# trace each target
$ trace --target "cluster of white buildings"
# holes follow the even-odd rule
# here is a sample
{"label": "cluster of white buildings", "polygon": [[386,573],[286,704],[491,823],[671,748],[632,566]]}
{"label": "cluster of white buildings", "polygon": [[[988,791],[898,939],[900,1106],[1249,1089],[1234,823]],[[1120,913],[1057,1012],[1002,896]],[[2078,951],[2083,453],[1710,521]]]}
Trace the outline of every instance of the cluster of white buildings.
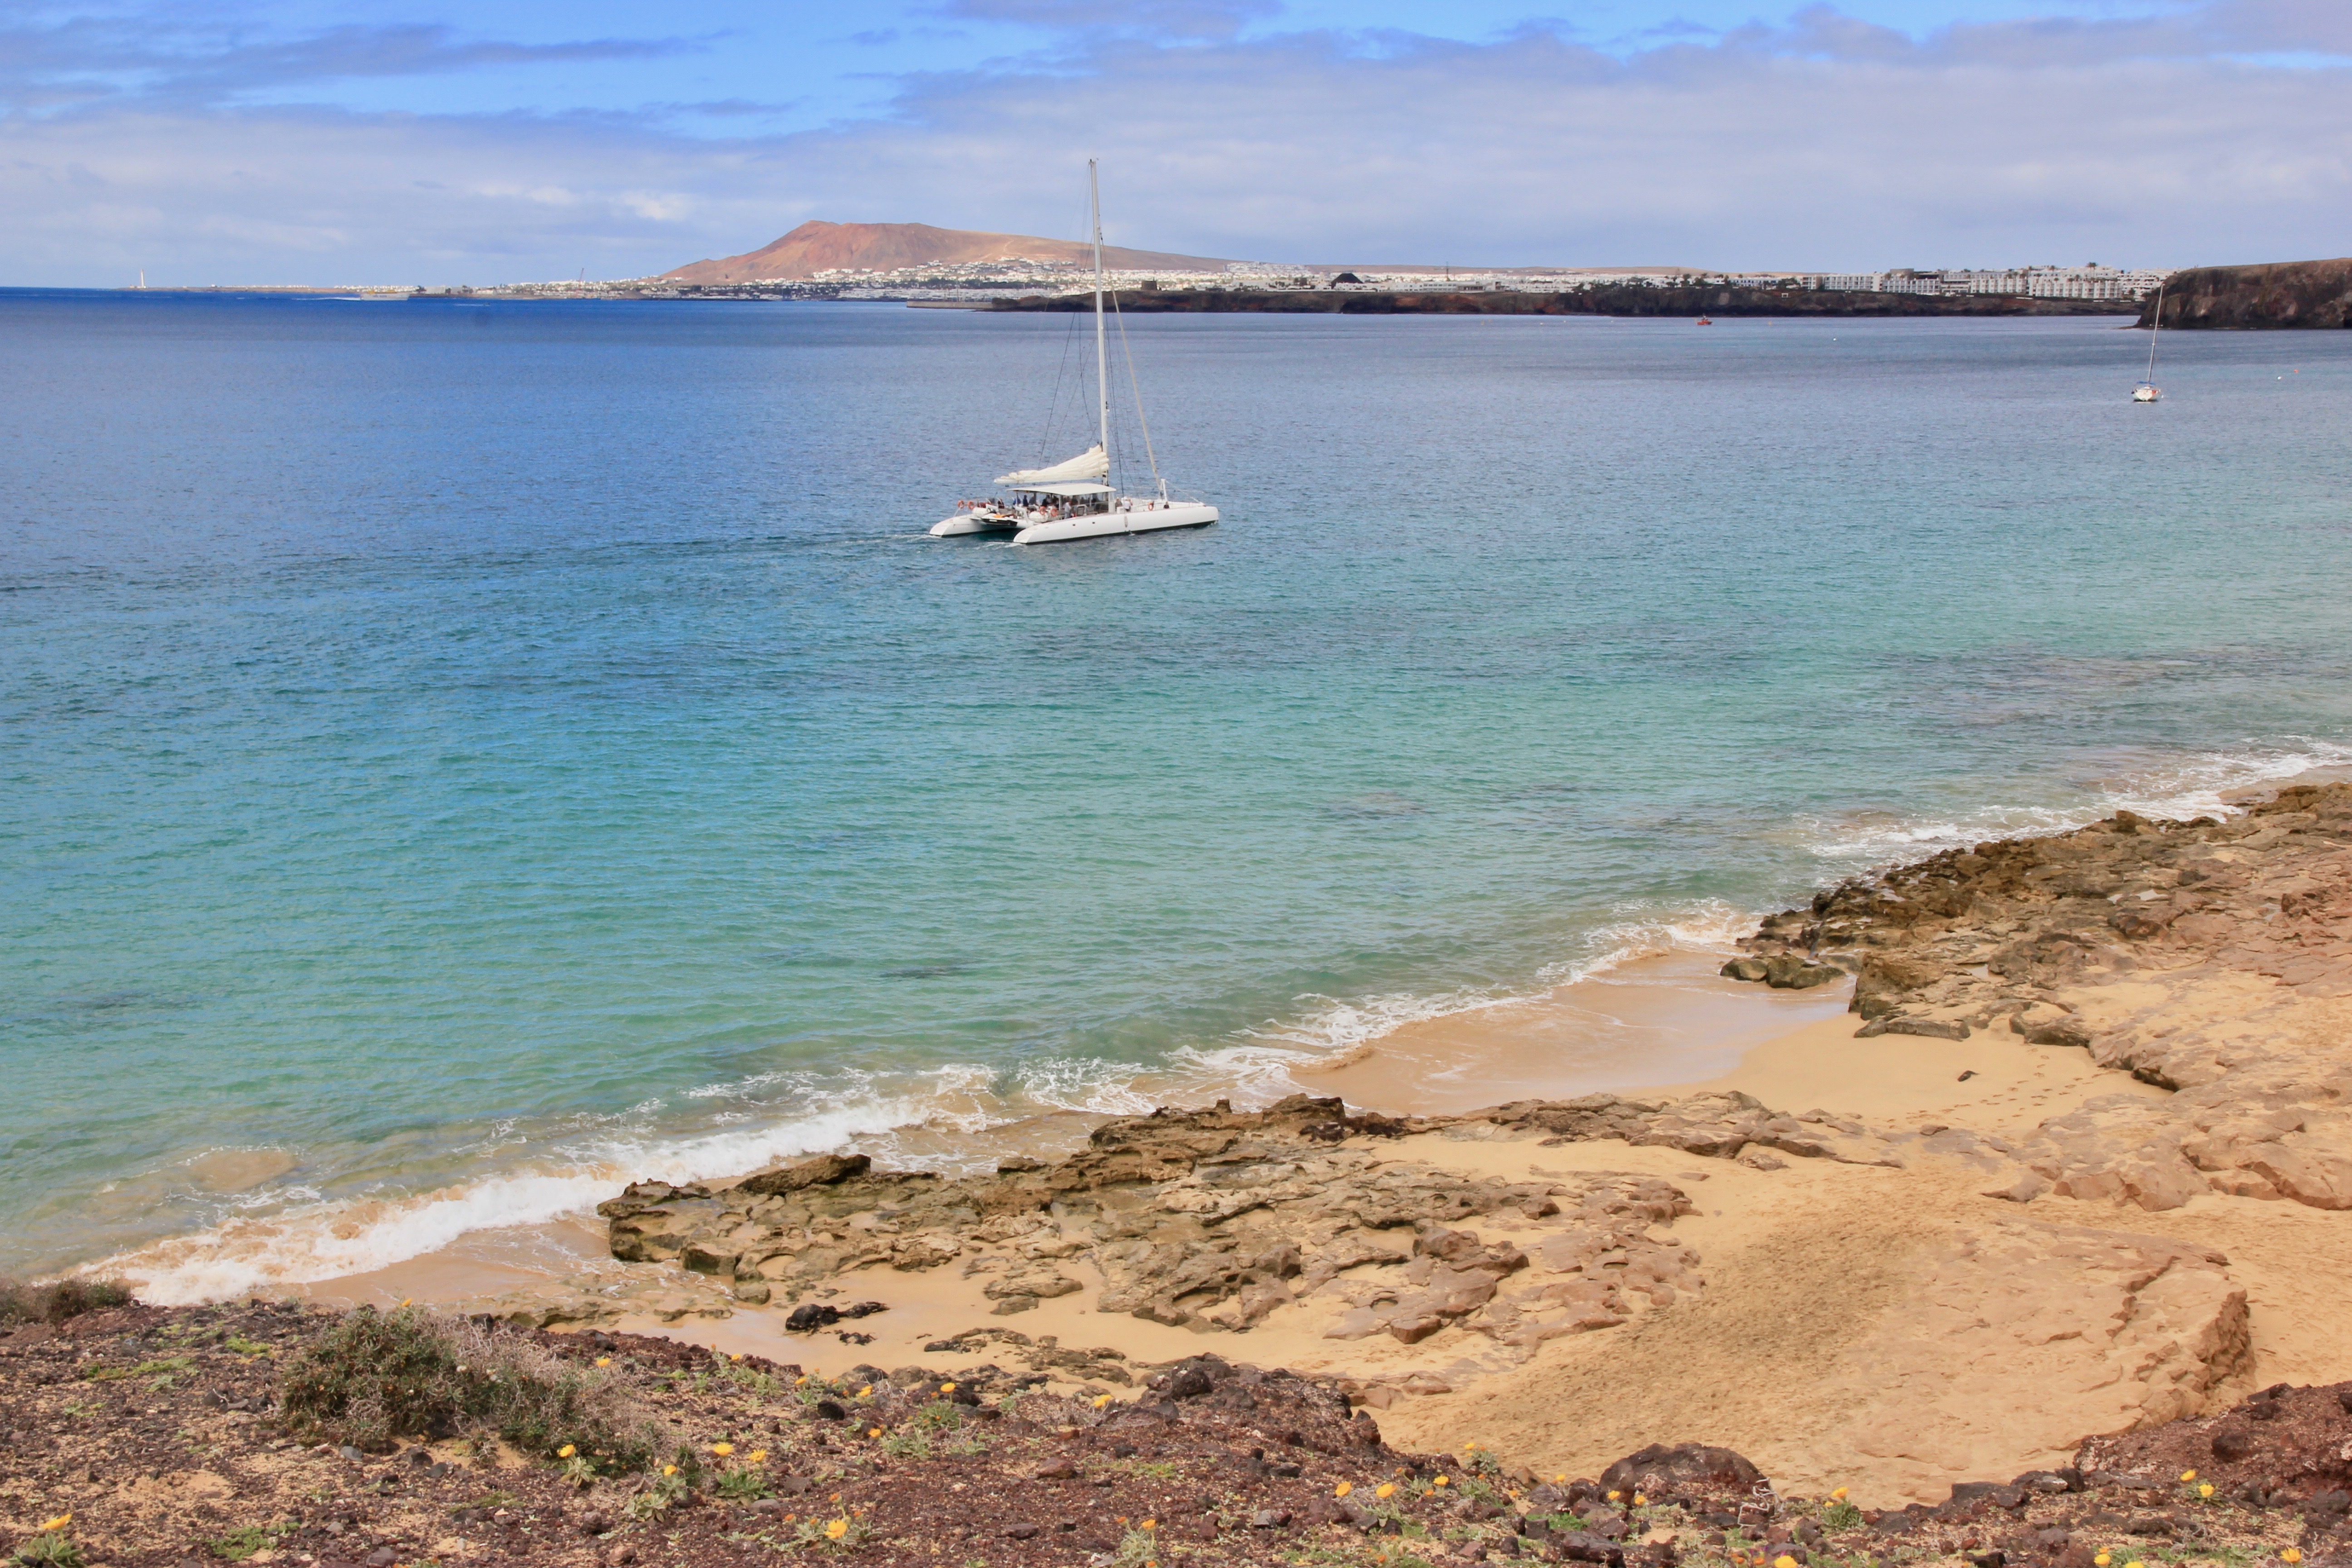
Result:
{"label": "cluster of white buildings", "polygon": [[1985,295],[2055,299],[2137,300],[2155,291],[2169,274],[2162,270],[2115,268],[2094,264],[2073,268],[2042,266],[1994,270],[1955,269],[1939,271],[1906,268],[1869,274],[1799,274],[1796,280],[1818,289],[1843,291],[1901,293],[1922,295]]}
{"label": "cluster of white buildings", "polygon": [[[2153,294],[2168,272],[2099,266],[1933,270],[1905,268],[1858,274],[1767,272],[1728,273],[1686,268],[1435,268],[1343,270],[1330,266],[1232,262],[1214,270],[1119,269],[1106,273],[1105,282],[1116,290],[1331,289],[1394,292],[1524,291],[1550,293],[1609,287],[1726,287],[1925,295],[1984,295],[2038,299],[2137,301]],[[887,270],[844,269],[820,272],[807,279],[769,279],[726,285],[686,285],[661,279],[511,286],[503,293],[546,296],[828,298],[855,300],[972,300],[1028,294],[1081,292],[1092,287],[1092,268],[1082,265],[1005,258],[972,263],[930,263]]]}

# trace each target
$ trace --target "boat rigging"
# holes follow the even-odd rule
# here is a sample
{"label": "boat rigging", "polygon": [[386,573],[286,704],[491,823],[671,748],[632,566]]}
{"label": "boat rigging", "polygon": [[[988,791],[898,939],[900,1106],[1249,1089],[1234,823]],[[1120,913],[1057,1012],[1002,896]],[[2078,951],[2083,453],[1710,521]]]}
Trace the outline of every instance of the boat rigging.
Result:
{"label": "boat rigging", "polygon": [[[1027,545],[1213,524],[1219,521],[1218,509],[1197,500],[1173,497],[1158,466],[1137,386],[1135,412],[1151,476],[1151,489],[1142,493],[1123,492],[1112,483],[1112,441],[1097,163],[1088,160],[1089,215],[1094,266],[1094,319],[1097,375],[1097,441],[1086,451],[1059,464],[1003,474],[994,482],[1010,492],[1011,499],[961,503],[957,514],[935,524],[928,531],[934,537],[1012,532],[1012,544]],[[1131,385],[1137,381],[1122,323],[1120,333]]]}

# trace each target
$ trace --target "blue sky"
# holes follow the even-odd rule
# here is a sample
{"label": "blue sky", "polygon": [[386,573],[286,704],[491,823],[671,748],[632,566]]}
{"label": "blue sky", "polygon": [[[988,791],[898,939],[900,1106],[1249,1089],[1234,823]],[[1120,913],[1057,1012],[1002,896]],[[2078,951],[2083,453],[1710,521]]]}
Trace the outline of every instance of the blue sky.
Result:
{"label": "blue sky", "polygon": [[2087,260],[2162,265],[2352,252],[2352,0],[1860,0],[1786,7],[1719,0],[923,0],[850,5],[718,0],[690,7],[517,0],[207,0],[68,5],[0,0],[0,283],[284,281],[446,282],[635,275],[756,247],[810,216],[1075,234],[1084,158],[1104,158],[1112,237],[1134,245],[1260,260],[1837,268]]}

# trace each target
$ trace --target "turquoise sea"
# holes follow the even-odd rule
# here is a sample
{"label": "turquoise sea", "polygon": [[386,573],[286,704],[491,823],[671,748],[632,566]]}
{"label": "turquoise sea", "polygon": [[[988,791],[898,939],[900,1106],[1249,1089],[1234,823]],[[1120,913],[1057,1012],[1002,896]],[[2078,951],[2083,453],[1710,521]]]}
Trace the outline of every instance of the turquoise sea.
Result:
{"label": "turquoise sea", "polygon": [[1162,467],[1225,510],[1212,531],[1029,550],[921,531],[1008,467],[1068,455],[1068,320],[869,305],[477,304],[0,292],[0,1271],[47,1271],[196,1234],[146,1276],[165,1298],[336,1275],[593,1202],[616,1171],[720,1173],[914,1122],[966,1129],[1042,1106],[1134,1107],[1159,1094],[1281,1093],[1286,1066],[1464,1001],[1521,994],[1673,930],[1722,929],[1833,878],[1927,847],[2142,808],[2210,807],[2219,791],[2352,758],[2352,333],[2168,336],[2156,406],[2127,403],[2147,341],[2114,320],[1871,322],[1138,317],[1126,323]]}

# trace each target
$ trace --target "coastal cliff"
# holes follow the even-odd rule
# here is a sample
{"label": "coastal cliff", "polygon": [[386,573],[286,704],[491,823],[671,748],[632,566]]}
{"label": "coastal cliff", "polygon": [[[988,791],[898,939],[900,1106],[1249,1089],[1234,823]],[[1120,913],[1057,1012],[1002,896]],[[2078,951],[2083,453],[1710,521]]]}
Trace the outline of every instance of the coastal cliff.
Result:
{"label": "coastal cliff", "polygon": [[[2162,296],[2162,325],[2168,329],[2352,328],[2352,258],[2297,262],[2197,268],[2172,275]],[[2157,301],[2150,300],[2141,312],[2137,326],[2147,329],[2156,322]]]}
{"label": "coastal cliff", "polygon": [[[1187,313],[1202,312],[1388,314],[1566,315],[1687,318],[1706,315],[1727,317],[1867,318],[2124,315],[2130,307],[2114,302],[1977,295],[1942,296],[1719,286],[1664,287],[1621,285],[1552,292],[1504,290],[1447,292],[1344,289],[1152,289],[1117,292],[1118,309],[1130,312]],[[1054,311],[1092,310],[1092,293],[998,299],[990,308],[1011,311]]]}

